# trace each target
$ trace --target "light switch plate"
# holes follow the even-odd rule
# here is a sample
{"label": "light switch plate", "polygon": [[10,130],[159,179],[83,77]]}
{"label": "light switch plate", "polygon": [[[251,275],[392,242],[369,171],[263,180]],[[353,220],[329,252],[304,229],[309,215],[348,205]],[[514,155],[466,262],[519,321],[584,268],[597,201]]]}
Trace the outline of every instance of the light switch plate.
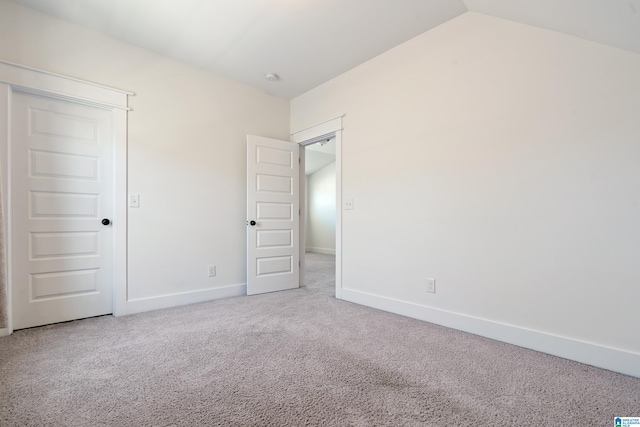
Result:
{"label": "light switch plate", "polygon": [[129,202],[129,207],[134,208],[139,208],[140,206],[140,202],[139,195],[133,194],[132,194],[128,197],[130,197]]}
{"label": "light switch plate", "polygon": [[431,293],[435,293],[436,291],[436,282],[435,278],[427,278],[427,292]]}

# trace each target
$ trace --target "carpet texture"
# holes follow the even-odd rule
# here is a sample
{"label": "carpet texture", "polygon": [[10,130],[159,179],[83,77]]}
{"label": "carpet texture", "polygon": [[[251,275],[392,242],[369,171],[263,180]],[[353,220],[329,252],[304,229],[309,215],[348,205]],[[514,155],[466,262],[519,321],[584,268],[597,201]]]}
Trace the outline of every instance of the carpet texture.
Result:
{"label": "carpet texture", "polygon": [[117,318],[106,316],[20,331],[0,339],[0,425],[7,426],[426,426],[612,426],[614,416],[640,416],[640,379],[630,377],[408,318],[336,300],[333,296],[332,256],[308,254],[308,286],[295,290],[248,297],[240,297]]}

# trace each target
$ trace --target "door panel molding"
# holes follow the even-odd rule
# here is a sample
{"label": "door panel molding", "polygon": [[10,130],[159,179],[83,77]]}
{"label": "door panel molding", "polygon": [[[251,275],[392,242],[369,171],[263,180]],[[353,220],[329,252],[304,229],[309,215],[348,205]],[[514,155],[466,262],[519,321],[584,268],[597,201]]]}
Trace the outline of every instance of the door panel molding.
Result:
{"label": "door panel molding", "polygon": [[299,176],[299,146],[294,143],[251,135],[247,135],[247,294],[251,295],[256,294],[297,288],[300,284],[299,244],[300,222]]}
{"label": "door panel molding", "polygon": [[[12,96],[11,127],[9,144],[11,168],[10,175],[11,196],[8,200],[10,207],[12,238],[11,284],[13,295],[13,329],[19,329],[113,313],[113,228],[102,225],[101,218],[112,218],[114,201],[112,116],[109,110],[48,97],[15,91]],[[66,161],[73,157],[93,158],[98,166],[97,179],[86,181],[84,164]],[[33,149],[55,155],[48,157],[50,163],[34,165]],[[62,171],[67,168],[67,174],[38,172]],[[94,235],[87,240],[87,233]]]}

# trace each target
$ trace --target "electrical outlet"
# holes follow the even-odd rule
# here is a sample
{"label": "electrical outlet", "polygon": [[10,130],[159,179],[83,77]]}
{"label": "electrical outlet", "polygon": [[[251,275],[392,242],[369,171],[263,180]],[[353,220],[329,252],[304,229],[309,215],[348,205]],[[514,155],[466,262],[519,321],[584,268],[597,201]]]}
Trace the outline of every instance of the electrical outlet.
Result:
{"label": "electrical outlet", "polygon": [[212,277],[216,276],[216,267],[215,265],[211,265],[209,266],[208,267],[208,277]]}
{"label": "electrical outlet", "polygon": [[353,210],[354,208],[354,202],[353,198],[348,198],[344,199],[344,209],[347,210]]}
{"label": "electrical outlet", "polygon": [[431,293],[435,293],[436,291],[436,286],[435,279],[433,278],[427,278],[427,292]]}

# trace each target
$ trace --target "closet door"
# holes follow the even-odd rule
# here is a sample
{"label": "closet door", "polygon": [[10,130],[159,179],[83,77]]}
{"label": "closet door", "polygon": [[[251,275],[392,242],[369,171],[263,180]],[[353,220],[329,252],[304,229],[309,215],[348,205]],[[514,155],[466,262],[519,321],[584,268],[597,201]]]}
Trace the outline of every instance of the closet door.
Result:
{"label": "closet door", "polygon": [[12,257],[13,330],[111,313],[112,309],[113,236],[112,221],[114,196],[112,114],[111,110],[15,91],[12,95],[10,149]]}

